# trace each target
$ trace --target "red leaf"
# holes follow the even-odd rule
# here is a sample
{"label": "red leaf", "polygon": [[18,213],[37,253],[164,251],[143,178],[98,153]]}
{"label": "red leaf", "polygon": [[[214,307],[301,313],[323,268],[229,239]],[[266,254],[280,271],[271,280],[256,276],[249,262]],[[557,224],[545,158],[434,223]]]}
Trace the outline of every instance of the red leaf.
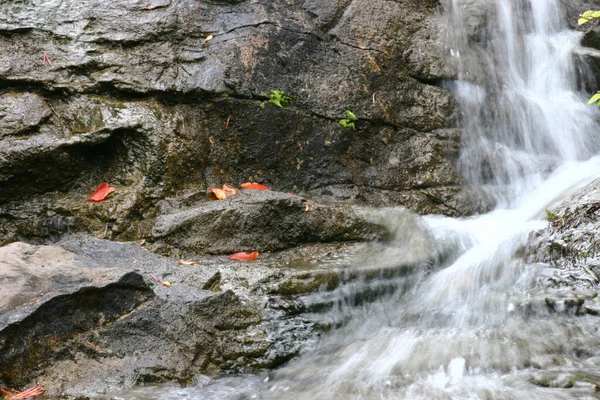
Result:
{"label": "red leaf", "polygon": [[108,196],[116,191],[116,189],[112,187],[110,187],[108,183],[104,183],[99,186],[96,189],[92,194],[89,199],[92,201],[96,202],[100,202],[106,199]]}
{"label": "red leaf", "polygon": [[252,183],[244,183],[240,186],[244,189],[259,190],[269,190],[269,188],[268,187],[255,182]]}
{"label": "red leaf", "polygon": [[250,253],[246,252],[239,252],[228,256],[229,259],[246,261],[247,260],[253,260],[257,258],[259,254],[259,252],[254,252]]}

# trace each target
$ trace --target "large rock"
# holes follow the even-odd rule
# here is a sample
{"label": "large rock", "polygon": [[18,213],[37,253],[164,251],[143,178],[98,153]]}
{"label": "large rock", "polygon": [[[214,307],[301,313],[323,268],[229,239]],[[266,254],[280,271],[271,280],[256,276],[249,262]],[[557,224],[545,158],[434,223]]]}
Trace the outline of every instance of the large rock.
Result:
{"label": "large rock", "polygon": [[[275,341],[270,339],[266,326],[262,325],[263,313],[256,303],[245,304],[232,290],[210,291],[202,289],[218,269],[213,266],[182,267],[174,260],[157,256],[134,244],[124,244],[71,236],[56,245],[36,246],[18,242],[0,248],[0,278],[4,283],[0,293],[0,387],[21,387],[33,381],[43,384],[52,393],[91,393],[131,384],[137,381],[189,380],[199,373],[216,373],[223,370],[240,370],[267,365],[271,346]],[[152,280],[150,274],[174,282],[169,289]],[[251,278],[255,280],[264,279],[267,273],[265,268],[257,267]],[[224,265],[222,286],[227,284],[229,273]],[[241,271],[236,278],[252,282]],[[285,353],[279,348],[278,356],[286,359]]]}
{"label": "large rock", "polygon": [[[460,136],[448,128],[455,118],[450,93],[435,83],[447,76],[437,51],[436,1],[378,1],[330,2],[312,1],[263,4],[255,1],[209,2],[192,0],[96,1],[49,1],[25,7],[18,3],[5,3],[0,20],[0,87],[3,91],[0,121],[0,242],[49,235],[43,228],[19,229],[14,223],[28,219],[53,218],[49,230],[99,232],[108,221],[99,216],[90,219],[80,202],[103,180],[118,186],[113,208],[123,226],[152,216],[159,199],[225,183],[236,184],[255,179],[284,192],[292,190],[368,204],[400,204],[424,212],[458,213],[453,204],[460,179],[453,166]],[[280,109],[267,102],[270,89],[283,90],[293,98],[288,108]],[[342,128],[337,122],[349,109],[359,117],[356,131]],[[45,53],[53,64],[42,64]],[[111,237],[111,222],[106,235]]]}
{"label": "large rock", "polygon": [[528,250],[529,254],[529,261],[547,264],[554,268],[554,274],[549,278],[550,286],[567,287],[580,287],[595,288],[600,281],[600,238],[597,233],[600,229],[600,180],[595,180],[566,198],[557,204],[552,205],[546,213],[549,221],[548,229],[540,232],[534,237]]}
{"label": "large rock", "polygon": [[315,243],[355,241],[366,241],[384,238],[387,233],[382,220],[368,210],[346,205],[321,203],[294,195],[267,191],[258,191],[248,190],[222,201],[208,201],[204,193],[186,197],[166,200],[162,205],[160,214],[152,230],[151,240],[159,243],[154,247],[159,248],[165,245],[191,253],[227,254],[243,250],[254,251],[275,251],[297,246],[304,243]]}
{"label": "large rock", "polygon": [[[296,355],[307,341],[315,339],[321,329],[331,329],[333,325],[316,315],[341,303],[360,304],[403,289],[399,276],[417,275],[432,262],[428,235],[414,215],[402,210],[386,210],[385,215],[389,221],[403,222],[402,227],[392,234],[392,247],[381,244],[322,244],[299,247],[271,255],[262,255],[254,262],[232,261],[223,256],[197,257],[198,264],[182,265],[177,259],[159,256],[134,243],[120,243],[82,236],[68,236],[51,245],[33,245],[17,242],[0,248],[0,366],[0,387],[22,388],[33,383],[43,384],[51,395],[86,396],[118,391],[137,383],[170,381],[185,384],[192,382],[201,374],[212,376],[226,372],[244,372],[279,366]],[[171,287],[162,286],[163,281],[171,282]]]}

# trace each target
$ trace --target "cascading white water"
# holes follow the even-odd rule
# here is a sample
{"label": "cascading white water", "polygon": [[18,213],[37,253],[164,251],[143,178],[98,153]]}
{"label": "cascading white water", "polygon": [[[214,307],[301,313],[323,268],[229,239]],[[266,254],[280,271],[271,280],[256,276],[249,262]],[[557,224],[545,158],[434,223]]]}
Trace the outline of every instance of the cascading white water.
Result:
{"label": "cascading white water", "polygon": [[532,283],[541,271],[538,267],[527,265],[516,255],[532,230],[546,226],[541,219],[546,206],[577,186],[600,176],[600,159],[593,156],[600,152],[600,125],[596,108],[586,105],[586,96],[576,91],[576,74],[573,55],[581,34],[566,29],[559,0],[449,0],[445,6],[450,21],[448,55],[458,68],[458,80],[453,86],[462,111],[463,145],[461,167],[470,184],[497,186],[503,195],[497,210],[477,218],[457,219],[431,216],[424,219],[438,251],[450,248],[457,254],[453,261],[430,274],[416,274],[410,290],[401,290],[383,300],[346,310],[353,317],[347,325],[327,336],[304,356],[278,371],[265,383],[261,377],[219,381],[199,389],[198,398],[226,398],[235,395],[266,399],[554,399],[595,398],[593,388],[549,389],[530,383],[540,374],[589,374],[600,377],[600,358],[588,355],[600,347],[600,339],[596,321],[564,315],[551,315]]}
{"label": "cascading white water", "polygon": [[[566,30],[560,2],[556,0],[453,0],[448,6],[451,10],[450,41],[459,72],[456,93],[461,104],[464,133],[461,164],[464,175],[474,184],[492,184],[503,186],[506,193],[504,205],[511,205],[533,187],[539,185],[550,171],[566,161],[585,160],[598,153],[599,141],[595,110],[587,105],[576,91],[576,78],[573,51],[580,41],[580,33]],[[486,18],[487,22],[474,28],[466,22],[478,18]]]}
{"label": "cascading white water", "polygon": [[[556,317],[549,319],[544,303],[531,296],[531,283],[540,270],[526,265],[514,254],[526,243],[529,232],[545,226],[546,222],[539,220],[548,204],[579,184],[600,176],[600,160],[591,157],[598,153],[600,133],[596,110],[586,104],[584,95],[576,91],[576,76],[573,55],[581,34],[566,29],[559,0],[454,0],[445,6],[450,12],[450,55],[458,67],[459,80],[453,85],[462,110],[463,144],[461,167],[470,184],[498,186],[503,194],[498,210],[477,218],[462,220],[429,216],[426,221],[439,247],[446,242],[459,243],[463,253],[450,265],[424,279],[409,292],[368,306],[346,327],[333,334],[311,353],[278,373],[267,398],[287,397],[297,399],[326,398],[428,399],[441,398],[573,398],[578,392],[553,392],[528,384],[527,371],[531,368],[564,370],[581,368],[598,373],[600,363],[580,360],[574,355],[583,342],[592,347],[600,345],[600,340],[593,326]],[[478,17],[487,21],[475,26],[466,22]]]}

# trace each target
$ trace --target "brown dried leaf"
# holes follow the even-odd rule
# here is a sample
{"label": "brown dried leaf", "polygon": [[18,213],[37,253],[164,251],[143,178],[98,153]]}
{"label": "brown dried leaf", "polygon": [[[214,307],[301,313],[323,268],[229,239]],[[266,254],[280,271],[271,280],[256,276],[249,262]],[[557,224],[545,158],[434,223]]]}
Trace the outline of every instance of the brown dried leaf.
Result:
{"label": "brown dried leaf", "polygon": [[227,195],[224,190],[216,188],[212,188],[210,187],[206,190],[208,190],[210,196],[217,200],[223,200],[227,198]]}

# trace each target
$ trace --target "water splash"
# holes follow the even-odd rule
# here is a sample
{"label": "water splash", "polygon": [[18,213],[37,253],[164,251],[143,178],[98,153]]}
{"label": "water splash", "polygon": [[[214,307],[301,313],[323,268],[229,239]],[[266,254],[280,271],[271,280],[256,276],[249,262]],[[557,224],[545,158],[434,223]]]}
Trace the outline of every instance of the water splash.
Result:
{"label": "water splash", "polygon": [[[430,216],[423,219],[429,234],[414,246],[431,245],[431,251],[446,255],[431,272],[396,278],[411,284],[378,301],[332,310],[350,314],[347,325],[327,336],[304,356],[266,378],[254,376],[212,381],[186,392],[199,394],[199,398],[223,398],[235,393],[236,398],[285,399],[568,399],[596,397],[594,379],[600,383],[600,359],[594,356],[600,347],[597,320],[565,314],[549,314],[544,293],[536,290],[534,280],[542,271],[538,266],[525,264],[519,255],[531,231],[545,227],[543,212],[553,202],[600,175],[600,127],[596,107],[587,107],[585,94],[578,93],[573,55],[581,38],[579,33],[566,30],[559,0],[447,0],[444,5],[449,21],[448,60],[457,66],[458,80],[452,84],[462,112],[463,144],[460,168],[471,185],[495,185],[503,194],[499,208],[485,215],[464,220]],[[398,247],[386,251],[385,267],[409,251]],[[566,387],[574,375],[580,383],[567,391],[550,387]],[[411,232],[399,219],[397,232]],[[144,393],[141,398],[161,398]]]}
{"label": "water splash", "polygon": [[275,374],[276,380],[266,398],[308,399],[313,398],[384,399],[547,398],[573,398],[589,396],[591,391],[571,390],[568,394],[533,385],[535,369],[565,374],[583,370],[596,374],[600,369],[600,361],[577,355],[578,347],[595,348],[600,342],[593,323],[549,314],[542,297],[537,297],[532,283],[540,272],[538,267],[525,264],[518,254],[527,242],[529,233],[546,225],[541,219],[545,208],[578,185],[584,185],[600,175],[599,143],[600,133],[597,110],[587,106],[585,95],[576,91],[576,73],[573,55],[581,37],[579,33],[567,30],[558,0],[454,0],[448,3],[451,38],[449,60],[457,65],[458,79],[453,86],[462,111],[463,147],[460,165],[467,180],[474,185],[495,185],[503,194],[499,207],[488,215],[462,220],[431,216],[425,219],[437,248],[455,248],[456,258],[418,282],[411,290],[364,307],[347,326],[324,340],[317,349]]}

